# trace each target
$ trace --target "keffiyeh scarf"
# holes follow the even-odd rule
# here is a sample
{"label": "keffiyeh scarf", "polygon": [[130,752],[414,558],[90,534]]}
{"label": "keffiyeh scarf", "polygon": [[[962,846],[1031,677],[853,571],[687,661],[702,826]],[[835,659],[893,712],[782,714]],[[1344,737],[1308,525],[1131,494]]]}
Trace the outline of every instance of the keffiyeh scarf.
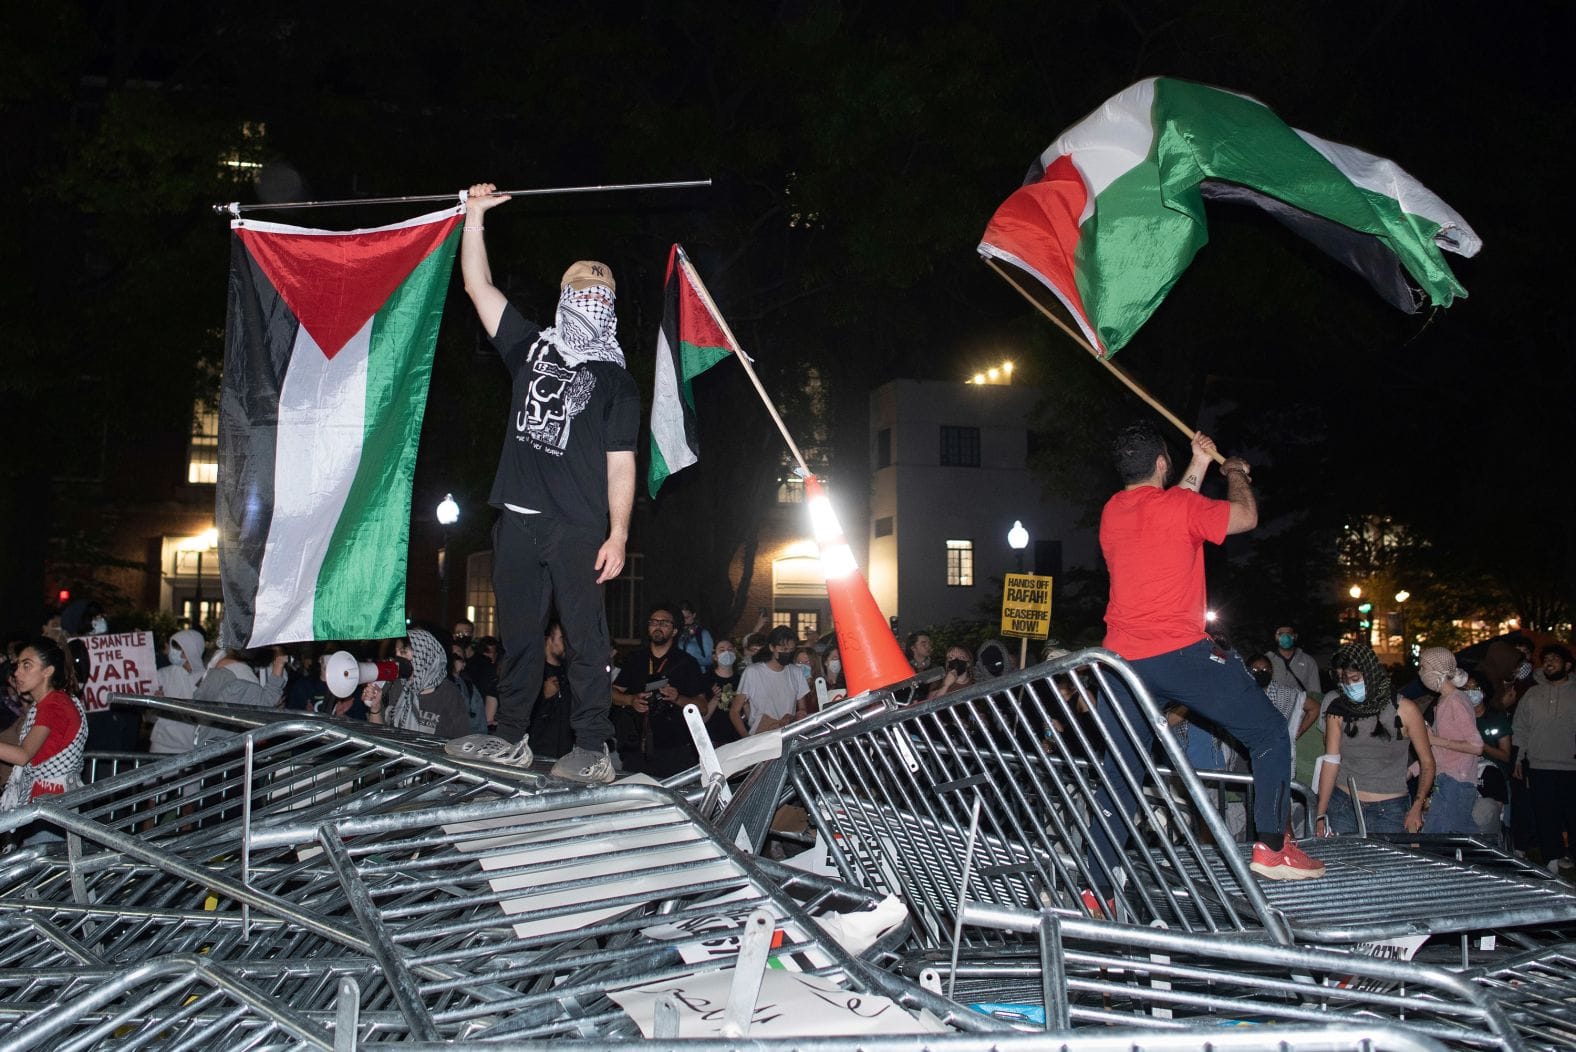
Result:
{"label": "keffiyeh scarf", "polygon": [[625,359],[616,335],[617,324],[613,292],[604,286],[594,285],[581,291],[566,285],[562,290],[553,325],[541,331],[539,338],[552,344],[567,366],[573,368],[586,361],[603,361],[625,367]]}
{"label": "keffiyeh scarf", "polygon": [[[31,802],[33,787],[41,782],[64,791],[82,786],[81,771],[88,730],[85,711],[80,700],[70,695],[66,695],[76,709],[79,720],[77,732],[68,746],[48,759],[14,767],[0,797],[0,811],[24,806]],[[19,741],[25,741],[35,722],[40,705],[29,706],[19,729]]]}
{"label": "keffiyeh scarf", "polygon": [[[1347,643],[1337,648],[1331,660],[1331,668],[1335,675],[1337,686],[1336,696],[1327,709],[1327,714],[1340,716],[1349,721],[1377,716],[1388,705],[1394,701],[1394,692],[1389,674],[1372,649],[1362,643]],[[1362,673],[1366,686],[1365,698],[1362,702],[1354,702],[1339,689],[1340,670],[1352,667]]]}
{"label": "keffiyeh scarf", "polygon": [[421,731],[425,729],[420,717],[419,695],[436,688],[447,674],[447,657],[442,646],[431,633],[423,629],[413,629],[408,636],[412,652],[411,662],[413,673],[410,679],[399,684],[398,694],[385,721],[387,725],[406,730]]}

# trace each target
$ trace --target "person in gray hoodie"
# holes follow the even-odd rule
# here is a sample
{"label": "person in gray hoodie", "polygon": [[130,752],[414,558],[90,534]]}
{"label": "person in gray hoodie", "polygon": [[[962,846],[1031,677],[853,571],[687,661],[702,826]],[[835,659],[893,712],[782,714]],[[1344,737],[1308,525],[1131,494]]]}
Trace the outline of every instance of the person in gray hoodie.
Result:
{"label": "person in gray hoodie", "polygon": [[1511,775],[1528,783],[1538,840],[1544,863],[1555,873],[1572,869],[1563,835],[1568,833],[1576,844],[1576,685],[1569,677],[1572,661],[1570,650],[1557,644],[1544,647],[1541,656],[1542,664],[1515,711],[1511,741],[1518,755]]}

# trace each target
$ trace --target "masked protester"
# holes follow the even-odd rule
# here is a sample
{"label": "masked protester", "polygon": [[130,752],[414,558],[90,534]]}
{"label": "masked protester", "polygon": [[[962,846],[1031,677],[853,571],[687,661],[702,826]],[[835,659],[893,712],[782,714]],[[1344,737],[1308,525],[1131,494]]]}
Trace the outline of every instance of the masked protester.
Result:
{"label": "masked protester", "polygon": [[[1248,670],[1255,682],[1286,722],[1289,737],[1295,750],[1295,742],[1308,721],[1317,721],[1319,707],[1318,700],[1295,686],[1289,687],[1275,678],[1276,670],[1269,655],[1258,655],[1249,662]],[[1293,769],[1295,765],[1295,753],[1292,758]]]}
{"label": "masked protester", "polygon": [[[1325,732],[1326,752],[1321,758],[1315,832],[1320,836],[1357,833],[1357,810],[1360,806],[1367,831],[1379,833],[1422,832],[1425,806],[1435,777],[1435,762],[1422,712],[1413,701],[1395,694],[1389,675],[1370,647],[1357,642],[1338,647],[1332,659],[1331,670],[1338,694],[1326,709]],[[1407,771],[1410,763],[1409,746],[1417,755],[1420,771],[1415,802],[1407,794]],[[1355,801],[1349,791],[1355,785]]]}
{"label": "masked protester", "polygon": [[969,648],[961,645],[953,645],[948,647],[945,653],[944,666],[945,672],[942,680],[933,687],[928,697],[934,699],[966,688],[974,684],[974,654]]}
{"label": "masked protester", "polygon": [[743,737],[771,730],[806,716],[809,697],[803,677],[789,667],[795,643],[793,631],[784,626],[778,626],[769,633],[766,647],[744,671],[729,716],[736,732]]}
{"label": "masked protester", "polygon": [[445,746],[451,754],[528,766],[533,759],[528,733],[544,672],[544,619],[550,594],[569,642],[568,663],[574,748],[552,766],[554,777],[592,784],[612,782],[616,772],[606,744],[614,737],[607,659],[611,646],[602,587],[623,571],[635,482],[640,396],[617,338],[616,283],[608,265],[587,259],[571,264],[559,281],[554,324],[542,329],[527,321],[493,283],[483,231],[490,211],[510,200],[488,182],[468,189],[459,259],[466,292],[512,378],[511,406],[490,501],[500,512],[493,534],[493,581],[504,656],[498,674],[497,737],[468,735]]}
{"label": "masked protester", "polygon": [[1478,794],[1477,760],[1483,755],[1483,740],[1479,733],[1472,703],[1461,689],[1466,684],[1467,674],[1458,668],[1453,654],[1444,647],[1429,647],[1419,655],[1419,678],[1425,687],[1439,694],[1430,739],[1435,755],[1437,774],[1435,793],[1427,814],[1424,831],[1433,834],[1470,834],[1476,831],[1472,813]]}
{"label": "masked protester", "polygon": [[1526,785],[1543,862],[1555,873],[1569,872],[1572,868],[1566,843],[1567,835],[1576,840],[1576,736],[1576,685],[1570,678],[1571,652],[1561,645],[1549,645],[1541,651],[1541,666],[1533,676],[1534,682],[1516,706],[1511,739],[1518,755],[1511,776]]}

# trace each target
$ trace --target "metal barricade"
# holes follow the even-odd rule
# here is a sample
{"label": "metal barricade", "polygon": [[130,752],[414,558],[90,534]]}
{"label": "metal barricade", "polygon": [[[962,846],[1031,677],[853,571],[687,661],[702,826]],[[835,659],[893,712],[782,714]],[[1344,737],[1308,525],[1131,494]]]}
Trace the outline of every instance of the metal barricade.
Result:
{"label": "metal barricade", "polygon": [[[1562,883],[1530,876],[1516,865],[1490,867],[1424,854],[1375,839],[1332,837],[1305,843],[1305,849],[1326,864],[1325,877],[1311,881],[1256,884],[1250,890],[1265,895],[1298,940],[1323,944],[1367,942],[1410,936],[1567,924],[1576,920],[1576,892]],[[1212,848],[1203,854],[1204,864],[1218,873],[1229,895],[1238,894],[1236,873]],[[1245,858],[1245,848],[1234,852]]]}
{"label": "metal barricade", "polygon": [[[783,736],[783,769],[842,876],[868,888],[902,895],[915,915],[916,935],[927,948],[951,943],[960,886],[980,902],[1036,909],[1045,902],[1081,917],[1090,898],[1122,920],[1192,931],[1263,930],[1282,943],[1291,937],[1237,852],[1212,849],[1233,841],[1146,689],[1129,667],[1107,651],[1092,649],[937,699],[903,706],[880,694],[839,706],[787,728]],[[965,945],[982,937],[965,932]]]}
{"label": "metal barricade", "polygon": [[[361,1039],[464,1040],[572,1037],[633,1040],[642,1030],[618,1001],[631,988],[752,971],[738,964],[753,945],[755,987],[739,986],[726,997],[748,1024],[756,997],[789,972],[855,1003],[886,997],[907,1018],[924,1011],[940,1029],[1007,1030],[860,959],[892,949],[907,931],[882,910],[883,930],[864,932],[881,897],[817,876],[762,870],[664,789],[636,786],[534,793],[349,729],[303,721],[273,724],[121,775],[0,819],[3,825],[41,825],[65,837],[65,843],[25,848],[0,861],[0,1019],[12,1019],[12,1034],[93,1033],[213,1022],[206,1006],[187,1019],[192,976],[175,964],[147,978],[153,989],[115,986],[116,997],[87,1004],[77,995],[153,954],[168,962],[208,961],[202,980],[246,1004],[220,1011],[327,1028],[344,1014],[336,979],[354,979],[361,989],[354,1005]],[[859,945],[847,950],[821,928],[825,923]]]}
{"label": "metal barricade", "polygon": [[1352,1017],[1381,1020],[1458,1047],[1521,1049],[1521,1038],[1491,993],[1459,974],[1440,968],[1345,951],[1278,946],[1240,936],[1200,935],[1068,919],[1053,911],[1028,911],[966,905],[965,923],[1037,936],[1038,946],[1021,946],[992,951],[971,950],[953,966],[944,950],[912,958],[903,963],[908,974],[931,973],[958,1001],[993,1014],[1059,1032],[1090,1026],[1140,1026],[1157,1028],[1289,1025]]}
{"label": "metal barricade", "polygon": [[1576,944],[1566,944],[1524,954],[1491,968],[1468,973],[1469,978],[1487,992],[1500,1006],[1529,1048],[1546,1049],[1568,1049],[1576,1046]]}

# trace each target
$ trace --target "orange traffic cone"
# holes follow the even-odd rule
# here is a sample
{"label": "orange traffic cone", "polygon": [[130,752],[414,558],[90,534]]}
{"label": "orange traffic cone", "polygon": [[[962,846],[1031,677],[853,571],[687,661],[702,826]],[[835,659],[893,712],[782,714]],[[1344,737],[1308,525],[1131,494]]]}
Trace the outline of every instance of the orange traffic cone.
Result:
{"label": "orange traffic cone", "polygon": [[820,481],[813,474],[805,477],[806,495],[827,588],[849,696],[892,685],[911,678],[914,674],[859,570],[843,532]]}

